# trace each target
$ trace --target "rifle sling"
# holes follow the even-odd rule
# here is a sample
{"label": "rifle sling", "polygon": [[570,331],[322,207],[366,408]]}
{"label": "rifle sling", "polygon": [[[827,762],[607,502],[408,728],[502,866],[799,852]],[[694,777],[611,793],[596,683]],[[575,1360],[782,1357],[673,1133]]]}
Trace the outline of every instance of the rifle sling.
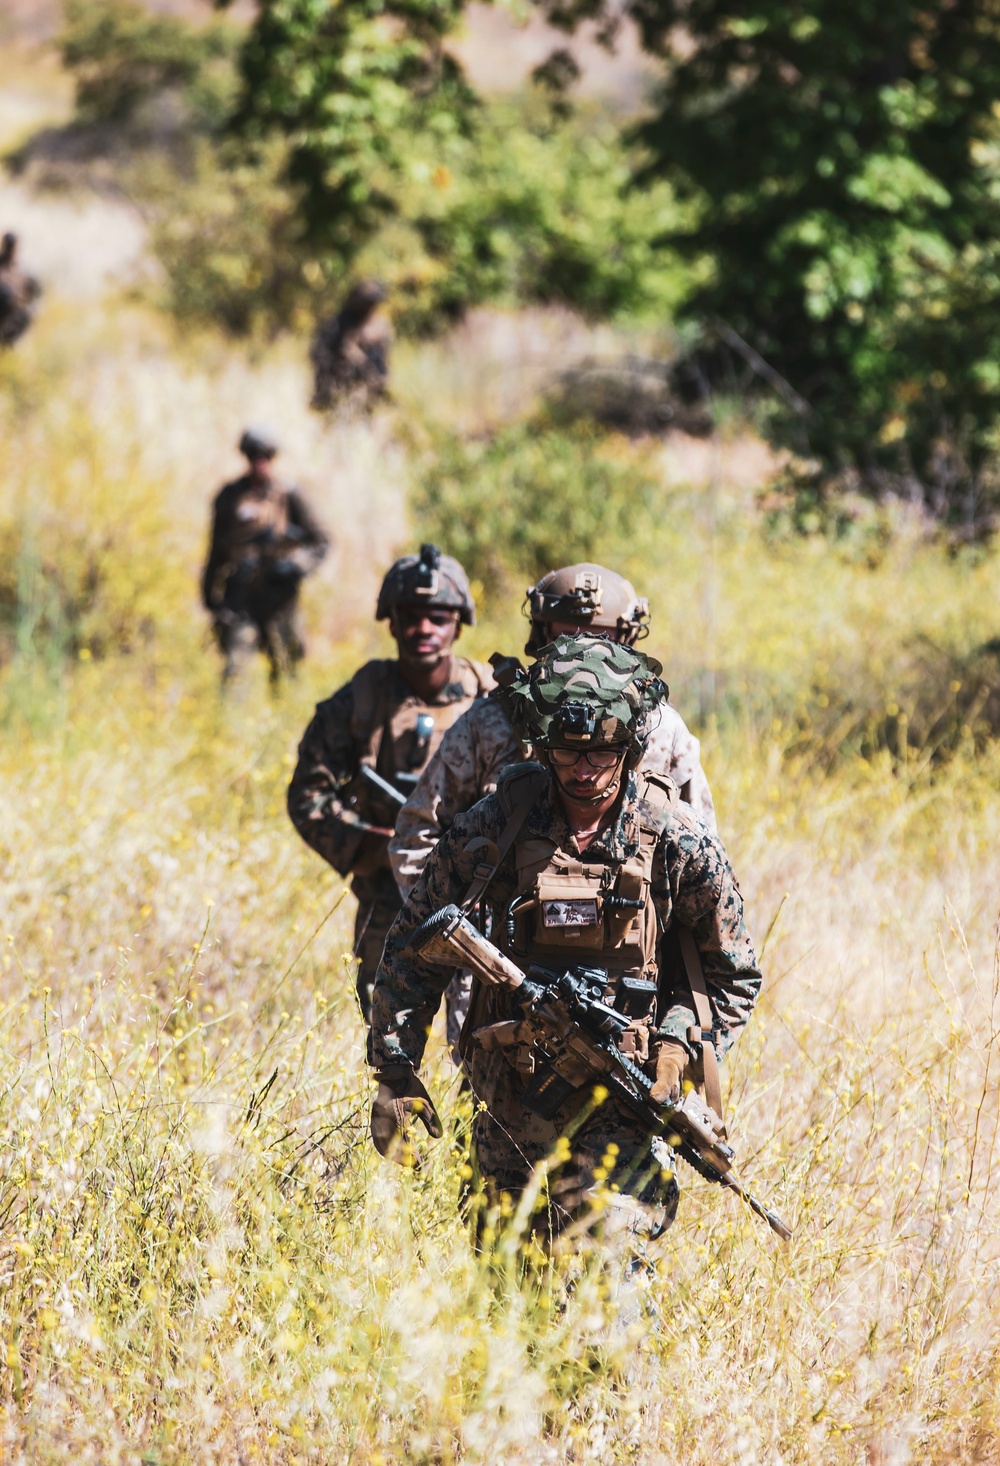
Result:
{"label": "rifle sling", "polygon": [[689,1030],[688,1039],[700,1048],[702,1059],[706,1102],[721,1120],[723,1116],[720,1079],[716,1049],[712,1037],[712,1017],[705,976],[699,952],[691,930],[684,926],[679,926],[678,933],[681,955],[691,991],[699,1028]]}
{"label": "rifle sling", "polygon": [[547,775],[540,779],[527,776],[521,781],[523,786],[514,797],[510,815],[501,833],[497,846],[497,860],[493,863],[484,863],[479,866],[460,906],[464,914],[468,914],[481,899],[523,826],[531,809],[547,780]]}

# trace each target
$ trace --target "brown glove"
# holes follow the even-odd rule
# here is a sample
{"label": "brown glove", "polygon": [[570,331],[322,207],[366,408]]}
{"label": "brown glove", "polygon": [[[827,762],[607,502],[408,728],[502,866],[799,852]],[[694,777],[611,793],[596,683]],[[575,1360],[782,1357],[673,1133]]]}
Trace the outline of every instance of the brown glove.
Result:
{"label": "brown glove", "polygon": [[440,1119],[427,1091],[411,1067],[405,1065],[389,1066],[378,1072],[379,1086],[371,1111],[371,1132],[373,1143],[380,1154],[401,1164],[404,1158],[403,1148],[408,1139],[409,1123],[412,1117],[419,1117],[432,1139],[441,1138],[443,1131]]}
{"label": "brown glove", "polygon": [[658,1104],[679,1100],[681,1096],[681,1080],[689,1061],[689,1054],[684,1046],[669,1039],[659,1041],[656,1052],[656,1076],[650,1092],[651,1099]]}

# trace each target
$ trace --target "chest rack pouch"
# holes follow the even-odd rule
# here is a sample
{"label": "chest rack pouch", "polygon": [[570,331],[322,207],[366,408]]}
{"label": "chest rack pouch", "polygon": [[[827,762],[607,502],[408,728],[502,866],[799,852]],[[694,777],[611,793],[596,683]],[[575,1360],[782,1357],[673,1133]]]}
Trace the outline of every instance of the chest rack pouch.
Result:
{"label": "chest rack pouch", "polygon": [[601,865],[588,866],[581,862],[553,863],[536,874],[530,888],[513,902],[507,911],[507,935],[512,949],[527,957],[532,946],[560,948],[570,953],[583,949],[589,953],[621,949],[634,949],[639,967],[652,955],[644,953],[644,919],[648,896],[648,874],[641,854],[622,865],[611,887],[611,868]]}

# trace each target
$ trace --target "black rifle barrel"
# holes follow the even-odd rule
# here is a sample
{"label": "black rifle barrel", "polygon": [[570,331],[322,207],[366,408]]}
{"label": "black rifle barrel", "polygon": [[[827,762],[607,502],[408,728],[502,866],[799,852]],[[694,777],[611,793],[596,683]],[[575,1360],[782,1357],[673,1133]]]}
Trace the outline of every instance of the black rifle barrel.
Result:
{"label": "black rifle barrel", "polygon": [[406,797],[393,785],[367,764],[362,764],[359,770],[360,776],[400,808],[406,803]]}

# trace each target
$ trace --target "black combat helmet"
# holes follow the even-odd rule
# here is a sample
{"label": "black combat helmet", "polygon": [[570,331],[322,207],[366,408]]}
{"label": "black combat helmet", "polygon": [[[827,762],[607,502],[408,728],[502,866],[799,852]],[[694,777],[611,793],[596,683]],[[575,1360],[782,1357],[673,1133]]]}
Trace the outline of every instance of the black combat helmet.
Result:
{"label": "black combat helmet", "polygon": [[246,427],[241,435],[238,446],[240,452],[249,459],[258,458],[274,458],[281,449],[276,435],[268,426],[258,423]]}
{"label": "black combat helmet", "polygon": [[466,573],[457,560],[442,553],[437,545],[426,543],[421,546],[419,555],[408,555],[397,559],[384,578],[377,602],[376,621],[386,620],[397,607],[408,606],[432,607],[459,611],[460,624],[471,626],[476,622],[475,606]]}

